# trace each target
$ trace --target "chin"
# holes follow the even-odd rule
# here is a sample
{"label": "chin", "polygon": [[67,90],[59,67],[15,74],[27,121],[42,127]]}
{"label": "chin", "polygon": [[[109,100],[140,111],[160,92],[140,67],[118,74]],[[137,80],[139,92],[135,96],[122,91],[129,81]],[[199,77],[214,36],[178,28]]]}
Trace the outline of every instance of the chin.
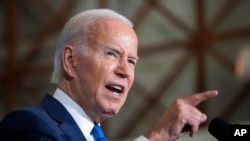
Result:
{"label": "chin", "polygon": [[114,107],[116,108],[109,108],[105,110],[107,112],[104,112],[108,115],[112,116],[118,114],[118,113],[120,109],[121,108]]}
{"label": "chin", "polygon": [[118,114],[122,105],[121,103],[115,103],[110,102],[106,103],[103,103],[102,109],[103,107],[103,112],[104,114],[112,116]]}

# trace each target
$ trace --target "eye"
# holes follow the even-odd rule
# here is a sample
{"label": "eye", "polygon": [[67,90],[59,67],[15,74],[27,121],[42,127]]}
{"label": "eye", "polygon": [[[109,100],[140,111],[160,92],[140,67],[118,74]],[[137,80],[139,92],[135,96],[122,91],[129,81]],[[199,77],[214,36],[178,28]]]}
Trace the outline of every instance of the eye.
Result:
{"label": "eye", "polygon": [[129,63],[135,66],[136,65],[136,61],[133,59],[128,59],[128,63]]}
{"label": "eye", "polygon": [[117,57],[117,53],[113,51],[108,51],[105,53],[109,56]]}

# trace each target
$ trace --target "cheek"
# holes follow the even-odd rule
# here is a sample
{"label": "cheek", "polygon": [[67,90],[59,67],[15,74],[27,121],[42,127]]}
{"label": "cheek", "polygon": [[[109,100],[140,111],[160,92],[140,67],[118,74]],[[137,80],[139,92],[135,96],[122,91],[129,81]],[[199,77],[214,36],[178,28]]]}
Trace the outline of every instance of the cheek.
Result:
{"label": "cheek", "polygon": [[134,69],[132,70],[131,71],[129,81],[129,90],[132,86],[134,82],[135,76],[135,74]]}
{"label": "cheek", "polygon": [[106,59],[105,61],[105,58],[104,58],[101,64],[100,63],[99,71],[101,75],[101,76],[106,78],[110,76],[111,75],[113,75],[117,66],[117,62],[116,61],[111,59],[111,60]]}
{"label": "cheek", "polygon": [[102,60],[101,61],[101,57],[97,58],[99,59],[95,59],[95,61],[84,66],[82,66],[84,70],[83,72],[82,70],[82,73],[86,73],[82,75],[87,75],[87,78],[88,76],[90,82],[95,83],[99,83],[101,78],[102,80],[103,78],[106,74],[108,70],[110,65],[106,63]]}

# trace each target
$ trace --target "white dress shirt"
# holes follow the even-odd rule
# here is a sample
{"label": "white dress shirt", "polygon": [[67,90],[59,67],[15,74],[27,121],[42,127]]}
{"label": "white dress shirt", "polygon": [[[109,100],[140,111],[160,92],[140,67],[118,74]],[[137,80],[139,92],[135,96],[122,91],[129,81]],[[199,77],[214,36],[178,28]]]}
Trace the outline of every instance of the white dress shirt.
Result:
{"label": "white dress shirt", "polygon": [[84,135],[87,141],[94,141],[94,137],[91,134],[92,128],[93,130],[94,125],[93,121],[89,118],[83,109],[76,103],[66,94],[61,90],[62,89],[57,88],[53,96],[56,99],[63,105],[73,118],[77,124],[81,131]]}
{"label": "white dress shirt", "polygon": [[[89,118],[85,111],[74,101],[64,92],[61,89],[57,88],[53,96],[56,99],[63,105],[73,118],[77,124],[81,131],[85,137],[87,141],[94,141],[94,137],[91,134],[92,128],[93,130],[94,125],[93,121]],[[133,141],[148,141],[148,139],[143,136],[140,136]]]}
{"label": "white dress shirt", "polygon": [[141,135],[142,136],[137,137],[134,141],[149,141],[146,137]]}

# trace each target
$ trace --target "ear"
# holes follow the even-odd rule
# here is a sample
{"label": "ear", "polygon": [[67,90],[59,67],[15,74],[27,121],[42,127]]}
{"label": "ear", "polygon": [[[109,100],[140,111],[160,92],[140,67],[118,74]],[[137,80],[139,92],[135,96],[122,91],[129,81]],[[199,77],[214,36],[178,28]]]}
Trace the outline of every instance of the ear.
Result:
{"label": "ear", "polygon": [[67,79],[71,79],[75,77],[75,68],[76,62],[75,64],[76,60],[76,54],[75,54],[73,46],[67,45],[66,45],[63,50],[62,57],[62,65],[64,70],[64,74],[66,78]]}

